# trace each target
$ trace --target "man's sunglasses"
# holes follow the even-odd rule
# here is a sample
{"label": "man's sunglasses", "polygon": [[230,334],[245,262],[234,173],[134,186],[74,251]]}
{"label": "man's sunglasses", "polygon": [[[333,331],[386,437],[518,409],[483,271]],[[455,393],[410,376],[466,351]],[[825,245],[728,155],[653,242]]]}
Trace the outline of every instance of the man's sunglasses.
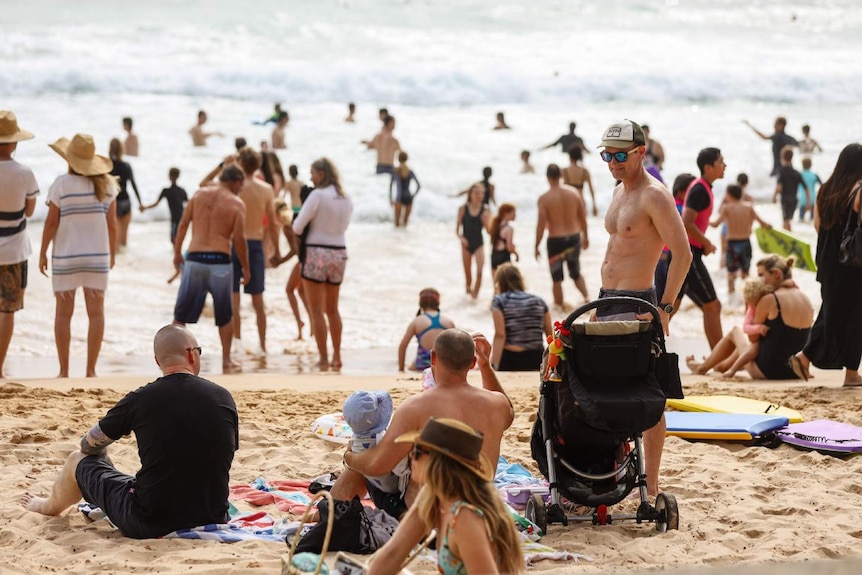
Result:
{"label": "man's sunglasses", "polygon": [[630,153],[639,148],[641,146],[636,146],[625,151],[612,153],[603,150],[600,154],[602,160],[609,163],[613,159],[620,163],[626,162]]}

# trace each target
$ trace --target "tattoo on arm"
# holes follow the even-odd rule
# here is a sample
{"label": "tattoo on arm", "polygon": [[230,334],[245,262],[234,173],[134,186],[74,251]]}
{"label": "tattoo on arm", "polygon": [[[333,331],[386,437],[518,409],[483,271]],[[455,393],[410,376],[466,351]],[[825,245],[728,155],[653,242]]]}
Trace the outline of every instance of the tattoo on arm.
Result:
{"label": "tattoo on arm", "polygon": [[106,447],[114,441],[114,440],[105,435],[97,423],[85,434],[81,441],[80,451],[87,455],[98,455],[104,453]]}

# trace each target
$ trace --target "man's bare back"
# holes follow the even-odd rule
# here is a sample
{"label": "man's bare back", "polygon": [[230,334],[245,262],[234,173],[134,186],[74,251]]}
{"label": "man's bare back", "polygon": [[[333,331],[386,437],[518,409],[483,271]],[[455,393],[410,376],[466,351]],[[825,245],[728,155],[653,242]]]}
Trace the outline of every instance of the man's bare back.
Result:
{"label": "man's bare back", "polygon": [[273,203],[274,195],[272,186],[265,182],[247,176],[239,196],[245,206],[245,235],[247,240],[262,240],[264,236],[263,220],[265,215],[271,222],[274,217]]}
{"label": "man's bare back", "polygon": [[549,237],[560,237],[578,234],[585,230],[582,224],[586,216],[584,200],[579,191],[569,185],[552,185],[550,189],[540,196],[538,200],[538,206],[540,221],[544,221]]}
{"label": "man's bare back", "polygon": [[192,238],[188,248],[188,252],[211,252],[231,254],[231,243],[239,230],[240,238],[243,234],[246,209],[242,201],[235,195],[223,187],[201,188],[187,204],[180,227],[184,231],[192,223]]}
{"label": "man's bare back", "polygon": [[727,223],[727,240],[745,240],[750,239],[754,222],[759,219],[751,203],[744,201],[737,201],[735,202],[725,202],[720,211],[720,218]]}
{"label": "man's bare back", "polygon": [[297,179],[292,179],[286,182],[284,187],[290,198],[290,204],[292,208],[296,208],[300,207],[302,203],[301,198],[301,189],[303,185],[303,182]]}
{"label": "man's bare back", "polygon": [[369,148],[377,150],[377,163],[381,165],[388,166],[394,165],[395,156],[401,148],[397,139],[393,136],[391,132],[384,130],[377,134],[370,143]]}

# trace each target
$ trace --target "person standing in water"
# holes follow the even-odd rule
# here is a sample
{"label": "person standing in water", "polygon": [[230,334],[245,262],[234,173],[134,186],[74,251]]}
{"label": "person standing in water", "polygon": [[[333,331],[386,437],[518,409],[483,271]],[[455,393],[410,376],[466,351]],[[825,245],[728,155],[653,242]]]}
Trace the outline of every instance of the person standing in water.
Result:
{"label": "person standing in water", "polygon": [[515,258],[515,261],[519,261],[519,255],[515,247],[513,240],[513,235],[514,231],[510,223],[516,219],[516,209],[514,205],[509,203],[504,203],[500,205],[497,215],[492,219],[489,231],[492,249],[491,260],[492,277],[494,276],[498,267],[503,264],[511,262],[513,254]]}
{"label": "person standing in water", "polygon": [[598,213],[594,190],[589,171],[582,165],[583,152],[580,146],[572,146],[568,152],[570,160],[570,165],[566,168],[562,170],[562,175],[563,183],[573,187],[578,190],[583,198],[583,193],[585,185],[588,187],[592,203],[592,215],[597,217]]}
{"label": "person standing in water", "polygon": [[[483,230],[487,230],[491,214],[483,202],[484,190],[480,183],[476,183],[470,189],[468,195],[468,202],[460,207],[458,213],[456,221],[456,233],[462,245],[462,261],[464,269],[466,282],[466,293],[476,300],[481,286],[485,258],[484,249]],[[471,267],[475,260],[476,275],[474,283]]]}
{"label": "person standing in water", "polygon": [[109,150],[109,156],[113,163],[113,167],[110,174],[117,177],[119,192],[116,198],[116,211],[118,227],[118,243],[121,248],[127,245],[128,230],[131,218],[131,203],[127,188],[130,182],[139,206],[143,206],[131,167],[128,163],[122,160],[123,154],[122,142],[115,138],[110,141]]}
{"label": "person standing in water", "polygon": [[133,131],[133,121],[131,117],[123,117],[122,122],[123,128],[127,135],[123,143],[123,147],[126,155],[128,156],[137,157],[139,154],[139,145],[138,136]]}
{"label": "person standing in water", "polygon": [[208,120],[207,113],[203,110],[198,111],[198,117],[196,125],[192,127],[189,131],[194,146],[199,147],[206,146],[209,138],[214,136],[223,137],[223,134],[219,132],[205,132],[203,126]]}
{"label": "person standing in water", "polygon": [[[393,161],[396,155],[400,150],[400,144],[393,134],[395,127],[395,117],[387,114],[385,117],[382,117],[383,125],[381,132],[375,135],[373,139],[369,141],[365,140],[361,142],[369,149],[373,149],[377,151],[377,157],[376,174],[381,174],[386,173],[392,175],[394,171]],[[381,117],[383,113],[381,110]]]}
{"label": "person standing in water", "polygon": [[[394,208],[395,227],[406,227],[412,208],[413,198],[419,193],[421,186],[417,178],[414,173],[407,164],[408,156],[407,152],[401,151],[398,156],[399,164],[391,178],[389,191],[390,197],[390,203]],[[414,192],[410,191],[410,182],[415,180],[416,188]],[[397,193],[393,199],[392,193],[393,185],[395,185]],[[403,209],[403,221],[401,217]]]}

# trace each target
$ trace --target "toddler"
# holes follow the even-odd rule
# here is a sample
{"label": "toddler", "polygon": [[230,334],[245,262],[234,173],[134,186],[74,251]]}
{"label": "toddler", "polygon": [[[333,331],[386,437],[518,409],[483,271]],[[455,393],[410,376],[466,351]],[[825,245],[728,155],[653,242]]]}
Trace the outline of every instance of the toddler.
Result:
{"label": "toddler", "polygon": [[[368,391],[360,390],[352,394],[345,402],[343,408],[343,417],[353,432],[351,444],[351,452],[359,453],[376,446],[387,428],[393,412],[393,405],[391,397],[387,391]],[[367,477],[368,481],[381,490],[388,493],[393,493],[399,491],[399,476],[391,472],[381,476]]]}
{"label": "toddler", "polygon": [[[743,331],[748,335],[758,334],[762,337],[768,333],[769,327],[763,324],[753,324],[757,304],[762,297],[772,290],[758,278],[751,278],[746,281],[743,288],[743,295],[746,305],[746,311],[743,323]],[[724,372],[724,377],[732,377],[749,363],[757,358],[759,351],[759,342],[752,342],[751,346],[743,353],[737,359],[728,371]]]}

